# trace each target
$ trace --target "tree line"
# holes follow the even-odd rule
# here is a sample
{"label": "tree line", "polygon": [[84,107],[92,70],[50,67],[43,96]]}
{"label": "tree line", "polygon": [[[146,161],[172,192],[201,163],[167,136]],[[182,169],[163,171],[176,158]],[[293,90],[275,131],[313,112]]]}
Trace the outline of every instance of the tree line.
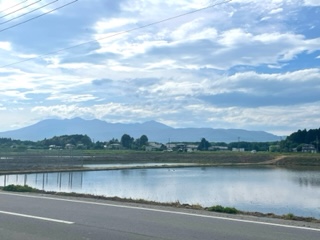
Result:
{"label": "tree line", "polygon": [[307,129],[302,130],[298,130],[298,131],[293,133],[280,143],[280,148],[284,151],[291,151],[292,149],[296,149],[297,151],[301,151],[302,147],[307,144],[310,145],[314,146],[317,151],[319,151],[320,143],[320,127],[319,129],[315,129],[305,130]]}
{"label": "tree line", "polygon": [[[74,134],[72,135],[68,135],[56,136],[38,141],[29,141],[17,140],[9,138],[0,138],[0,149],[12,149],[18,151],[23,151],[27,149],[64,149],[68,147],[75,149],[102,149],[107,148],[117,149],[145,150],[149,143],[149,138],[145,135],[135,139],[128,134],[123,134],[120,140],[114,138],[108,141],[98,141],[94,142],[88,135]],[[203,138],[199,142],[187,143],[183,143],[187,146],[189,144],[197,147],[197,150],[203,151],[212,150],[231,150],[234,148],[242,148],[248,151],[270,151],[270,149],[274,149],[275,151],[288,152],[293,151],[294,148],[297,151],[301,151],[302,147],[307,144],[314,146],[319,152],[320,142],[320,127],[319,129],[299,130],[288,136],[285,140],[274,142],[247,142],[243,141],[227,143],[221,142],[210,142]],[[162,144],[161,148],[158,150],[167,150],[166,146]]]}
{"label": "tree line", "polygon": [[148,142],[148,137],[145,135],[143,135],[139,138],[135,139],[127,134],[123,135],[120,140],[114,138],[108,141],[98,141],[94,142],[89,136],[80,134],[72,134],[74,135],[69,135],[55,136],[51,138],[46,138],[42,140],[38,141],[29,141],[17,140],[9,138],[0,138],[0,149],[12,149],[18,151],[22,151],[28,149],[67,149],[65,148],[74,149],[103,149],[111,145],[119,145],[121,148],[137,150],[143,150]]}

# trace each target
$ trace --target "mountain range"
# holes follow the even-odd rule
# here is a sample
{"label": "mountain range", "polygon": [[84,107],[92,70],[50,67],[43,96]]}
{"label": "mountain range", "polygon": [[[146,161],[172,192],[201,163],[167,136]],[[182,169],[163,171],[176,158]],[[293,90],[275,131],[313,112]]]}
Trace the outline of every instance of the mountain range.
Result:
{"label": "mountain range", "polygon": [[50,119],[44,120],[32,125],[15,130],[0,132],[0,138],[7,138],[36,141],[56,136],[76,134],[86,134],[94,141],[108,141],[114,138],[120,140],[123,134],[127,134],[136,139],[144,135],[148,136],[149,141],[164,143],[170,142],[198,142],[203,138],[211,142],[226,142],[226,143],[239,141],[256,142],[268,142],[280,140],[280,137],[263,131],[251,131],[240,129],[224,129],[202,128],[174,128],[155,121],[150,121],[142,123],[127,124],[117,123],[110,123],[100,120],[86,120],[79,118],[75,118],[71,119],[65,119],[61,120],[57,119]]}

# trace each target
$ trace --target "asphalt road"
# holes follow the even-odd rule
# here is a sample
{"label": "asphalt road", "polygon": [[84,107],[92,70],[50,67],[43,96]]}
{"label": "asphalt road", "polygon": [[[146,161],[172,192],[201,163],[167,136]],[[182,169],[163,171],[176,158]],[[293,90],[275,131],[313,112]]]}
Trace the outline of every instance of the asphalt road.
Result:
{"label": "asphalt road", "polygon": [[13,194],[0,191],[0,239],[5,240],[9,239],[20,240],[72,239],[76,240],[85,239],[121,240],[126,239],[158,239],[189,240],[194,239],[209,240],[259,240],[298,240],[320,240],[320,227],[316,224],[314,228],[284,225],[280,220],[273,220],[269,223],[262,220],[254,221],[241,218],[237,219],[219,216],[209,213],[169,208],[116,203],[86,199],[36,195],[32,194]]}

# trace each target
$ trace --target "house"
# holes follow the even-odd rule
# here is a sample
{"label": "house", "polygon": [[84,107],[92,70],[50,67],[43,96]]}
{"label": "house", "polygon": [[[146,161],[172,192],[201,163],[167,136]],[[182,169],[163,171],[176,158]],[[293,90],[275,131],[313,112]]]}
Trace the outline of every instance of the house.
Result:
{"label": "house", "polygon": [[245,149],[243,148],[232,148],[232,151],[235,152],[245,152]]}
{"label": "house", "polygon": [[167,149],[171,149],[171,150],[175,148],[176,148],[176,144],[172,143],[167,143],[166,145]]}
{"label": "house", "polygon": [[53,145],[49,145],[49,150],[59,149],[63,148],[61,146]]}
{"label": "house", "polygon": [[187,152],[193,152],[198,150],[198,145],[188,144],[190,145],[186,145]]}
{"label": "house", "polygon": [[280,145],[270,145],[269,148],[269,152],[279,152],[280,150]]}
{"label": "house", "polygon": [[122,148],[121,144],[117,143],[112,143],[114,144],[110,144],[106,147],[109,149],[113,149],[113,150],[117,149],[118,150]]}
{"label": "house", "polygon": [[159,151],[163,149],[163,144],[154,142],[150,142],[149,141],[148,146],[145,147],[145,150],[148,151]]}
{"label": "house", "polygon": [[228,147],[224,146],[212,146],[207,149],[210,151],[228,151]]}
{"label": "house", "polygon": [[86,149],[86,146],[84,144],[80,143],[79,144],[78,143],[76,147],[78,148],[76,149]]}
{"label": "house", "polygon": [[71,144],[66,144],[65,147],[65,149],[74,149],[75,147],[75,145]]}
{"label": "house", "polygon": [[317,152],[315,147],[313,146],[315,145],[309,144],[304,144],[302,147],[301,151],[305,153],[315,153]]}
{"label": "house", "polygon": [[184,152],[187,151],[187,145],[183,143],[180,143],[176,144],[176,150],[180,152]]}

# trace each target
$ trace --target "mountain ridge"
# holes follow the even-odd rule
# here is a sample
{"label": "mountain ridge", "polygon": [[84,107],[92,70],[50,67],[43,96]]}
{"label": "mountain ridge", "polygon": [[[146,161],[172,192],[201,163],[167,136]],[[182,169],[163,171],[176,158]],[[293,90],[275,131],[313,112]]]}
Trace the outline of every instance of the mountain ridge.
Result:
{"label": "mountain ridge", "polygon": [[29,126],[14,130],[0,132],[0,137],[7,138],[36,141],[56,136],[76,134],[85,134],[95,141],[108,141],[114,138],[120,140],[123,134],[129,134],[131,137],[138,138],[142,135],[146,135],[150,141],[165,143],[170,141],[173,142],[196,142],[201,140],[201,138],[205,138],[209,141],[214,142],[226,142],[226,143],[239,141],[256,142],[267,142],[278,141],[281,137],[262,131],[254,131],[239,129],[232,129],[196,128],[174,128],[153,120],[142,123],[132,123],[128,124],[118,123],[109,123],[98,119],[86,120],[79,118],[74,118],[72,119],[46,119]]}

